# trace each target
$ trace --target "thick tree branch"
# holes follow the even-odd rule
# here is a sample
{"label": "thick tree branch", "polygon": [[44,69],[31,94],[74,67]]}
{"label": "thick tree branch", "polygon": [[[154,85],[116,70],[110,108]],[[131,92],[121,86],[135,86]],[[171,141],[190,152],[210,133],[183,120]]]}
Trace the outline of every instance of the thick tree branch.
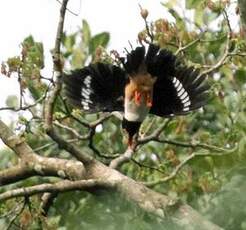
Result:
{"label": "thick tree branch", "polygon": [[0,171],[0,184],[2,185],[14,182],[36,175],[52,176],[56,176],[64,178],[75,179],[82,179],[85,173],[85,170],[82,163],[77,161],[54,158],[43,157],[36,154],[28,144],[26,143],[24,138],[16,136],[0,119],[0,137],[5,144],[14,151],[21,160],[21,162],[18,166]]}
{"label": "thick tree branch", "polygon": [[76,146],[73,145],[64,140],[54,129],[53,126],[53,111],[55,103],[56,100],[59,94],[62,87],[62,81],[61,77],[62,75],[62,64],[60,55],[60,51],[61,39],[63,31],[64,21],[68,0],[63,0],[61,5],[60,14],[59,24],[58,25],[54,51],[53,57],[54,71],[59,74],[57,74],[56,78],[55,85],[44,106],[44,117],[45,123],[44,127],[47,133],[59,146],[60,147],[68,151],[69,152],[79,160],[83,162],[88,162],[92,160],[92,158],[88,155],[84,153],[79,152]]}
{"label": "thick tree branch", "polygon": [[29,168],[24,164],[19,164],[19,165],[11,167],[11,168],[0,171],[0,186],[7,185],[5,184],[10,184],[18,181],[23,180],[30,177],[35,175],[35,171]]}
{"label": "thick tree branch", "polygon": [[14,134],[0,119],[0,137],[4,143],[16,153],[19,158],[23,158],[28,156],[28,155],[33,153],[32,149],[25,143],[25,139],[23,137],[19,137]]}
{"label": "thick tree branch", "polygon": [[65,140],[53,129],[49,131],[49,135],[52,139],[52,140],[56,142],[60,148],[65,150],[71,154],[73,156],[84,164],[89,164],[92,160],[93,162],[94,158],[88,154],[79,150],[79,149],[76,145],[72,144]]}
{"label": "thick tree branch", "polygon": [[37,185],[18,189],[10,190],[1,194],[0,195],[0,201],[4,201],[16,197],[26,196],[30,196],[46,192],[65,192],[75,190],[79,190],[91,188],[96,186],[109,188],[113,186],[113,183],[108,181],[94,180],[89,180],[69,181],[67,180],[58,182],[54,184],[46,183],[40,184],[42,185]]}
{"label": "thick tree branch", "polygon": [[[167,196],[156,192],[133,180],[113,169],[106,166],[95,159],[90,161],[90,163],[85,165],[85,171],[80,162],[72,161],[68,161],[71,169],[72,167],[74,174],[80,168],[81,171],[85,179],[92,181],[89,185],[84,181],[77,181],[73,182],[69,181],[62,181],[55,187],[49,184],[39,185],[29,188],[24,188],[18,189],[13,192],[4,193],[0,196],[2,200],[17,196],[30,195],[43,192],[56,192],[78,189],[84,186],[95,186],[95,182],[102,182],[104,186],[113,188],[127,199],[135,203],[142,209],[159,217],[164,219],[168,216],[171,220],[180,225],[185,229],[191,226],[196,226],[199,222],[199,229],[220,229],[219,227],[207,221],[202,217],[197,212],[187,205],[179,203]],[[54,166],[53,170],[60,170],[60,173],[56,172],[56,174],[64,175],[65,168],[66,164],[60,165],[64,169],[58,168],[57,163],[59,163],[58,159],[53,159],[51,160],[38,156],[42,160],[38,163],[49,164],[49,167]],[[27,145],[23,140],[20,144],[17,140],[17,148],[14,144],[14,148],[18,151],[23,151],[22,145]],[[64,147],[69,151],[77,151],[78,156],[84,154],[78,149],[75,150],[69,145],[68,149],[65,143]],[[7,126],[5,126],[5,130],[9,135],[4,135],[0,133],[4,138],[6,140],[13,135],[9,130]],[[33,158],[31,161],[37,162],[39,158]],[[57,139],[62,143],[65,141],[62,139]],[[2,126],[0,121],[0,131]],[[22,156],[26,154],[18,153]],[[29,156],[34,155],[29,153]],[[78,168],[76,171],[76,165]]]}
{"label": "thick tree branch", "polygon": [[11,167],[11,168],[0,171],[0,184],[1,186],[20,181],[28,178],[34,176],[52,176],[74,180],[80,179],[84,178],[85,174],[85,170],[82,163],[78,161],[58,159],[59,158],[51,158],[43,157],[35,155],[30,155],[27,159],[21,161],[21,163],[16,166]]}
{"label": "thick tree branch", "polygon": [[98,163],[92,164],[90,168],[88,168],[88,176],[97,179],[105,180],[114,181],[115,186],[117,191],[121,194],[127,199],[135,203],[143,210],[149,213],[151,213],[163,219],[167,218],[167,217],[175,223],[179,225],[184,229],[190,229],[191,227],[195,229],[204,230],[210,229],[217,230],[221,230],[221,228],[213,224],[205,219],[197,212],[191,208],[191,207],[176,200],[174,200],[167,196],[156,192],[146,187],[141,183],[139,183],[123,175],[117,171],[106,166],[99,162]]}

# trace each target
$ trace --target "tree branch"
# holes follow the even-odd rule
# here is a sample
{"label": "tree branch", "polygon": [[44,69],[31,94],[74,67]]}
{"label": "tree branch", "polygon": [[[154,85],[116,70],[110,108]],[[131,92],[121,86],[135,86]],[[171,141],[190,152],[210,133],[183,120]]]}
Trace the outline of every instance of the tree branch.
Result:
{"label": "tree branch", "polygon": [[[31,195],[46,192],[58,192],[91,187],[98,185],[108,188],[113,188],[127,199],[135,203],[143,210],[164,219],[168,216],[174,222],[181,225],[185,229],[186,227],[195,226],[199,223],[199,229],[203,230],[208,229],[220,229],[219,227],[207,221],[194,210],[187,205],[179,203],[167,196],[156,192],[146,187],[141,183],[137,182],[115,170],[106,166],[95,159],[90,161],[90,163],[85,165],[85,169],[83,168],[81,163],[76,161],[67,161],[67,164],[59,164],[59,160],[65,162],[66,160],[50,158],[46,158],[33,154],[28,153],[30,157],[34,155],[37,157],[35,158],[30,158],[29,161],[41,164],[41,166],[47,165],[47,169],[52,170],[62,177],[66,166],[71,169],[74,174],[80,169],[80,171],[87,180],[80,180],[80,175],[77,175],[80,181],[62,181],[57,185],[50,184],[36,185],[29,188],[22,188],[0,194],[0,199],[3,200],[18,196]],[[59,147],[64,147],[68,151],[76,151],[76,154],[83,155],[82,151],[77,148],[67,144],[60,136],[57,142],[61,141],[62,145]],[[13,135],[5,125],[7,136],[0,132],[0,136],[4,136],[5,140],[8,140],[8,137]],[[17,151],[23,151],[22,145],[27,145],[23,140],[20,144],[14,145]],[[3,126],[0,120],[0,131]],[[23,153],[19,153],[20,155],[24,155]]]}
{"label": "tree branch", "polygon": [[58,144],[59,148],[66,150],[68,152],[77,159],[82,162],[84,163],[82,164],[87,164],[91,163],[94,159],[93,157],[86,153],[81,151],[80,150],[76,145],[72,144],[65,140],[53,129],[49,131],[49,135],[52,139],[54,141]]}
{"label": "tree branch", "polygon": [[54,199],[58,196],[58,192],[53,192],[51,193],[44,193],[41,198],[41,206],[40,204],[41,211],[43,216],[47,216],[48,212],[50,208],[53,204],[54,203]]}
{"label": "tree branch", "polygon": [[11,167],[11,168],[0,171],[0,186],[13,183],[30,177],[35,175],[35,171],[29,168],[24,164],[19,164],[19,165]]}
{"label": "tree branch", "polygon": [[81,179],[84,177],[85,171],[84,167],[82,163],[77,161],[54,158],[43,157],[36,154],[28,144],[26,143],[24,138],[14,135],[12,131],[0,120],[0,137],[6,145],[14,151],[21,160],[20,164],[14,167],[0,171],[0,184],[2,185],[18,181],[35,175],[56,176],[63,178],[76,179]]}
{"label": "tree branch", "polygon": [[90,134],[83,135],[83,136],[79,134],[76,130],[68,126],[62,124],[57,121],[56,121],[52,124],[56,125],[56,126],[66,130],[73,134],[78,140],[88,140],[90,136]]}
{"label": "tree branch", "polygon": [[228,152],[224,153],[193,153],[187,157],[186,158],[186,159],[181,162],[181,163],[177,165],[170,175],[167,176],[163,178],[153,181],[148,182],[144,182],[145,185],[149,187],[151,187],[159,184],[164,183],[172,179],[177,176],[178,172],[190,161],[197,157],[202,156],[202,157],[209,156],[223,156],[233,153],[231,152]]}
{"label": "tree branch", "polygon": [[81,179],[85,177],[85,169],[82,163],[77,161],[54,158],[50,158],[33,155],[29,155],[28,159],[23,160],[16,166],[0,171],[0,184],[1,186],[26,179],[33,176],[53,176],[73,180]]}
{"label": "tree branch", "polygon": [[108,181],[96,180],[91,180],[68,181],[68,180],[58,182],[54,184],[46,183],[44,183],[40,185],[38,185],[22,188],[10,190],[1,194],[0,195],[0,201],[4,201],[13,198],[24,196],[30,196],[46,192],[65,192],[75,190],[79,190],[91,188],[96,186],[109,188],[113,186],[113,183]]}
{"label": "tree branch", "polygon": [[117,171],[106,166],[98,162],[99,163],[92,164],[90,168],[88,168],[88,175],[95,179],[114,181],[115,187],[117,191],[121,194],[128,200],[132,201],[143,210],[147,212],[155,215],[162,219],[166,219],[168,217],[170,220],[179,225],[184,229],[190,229],[191,225],[194,229],[205,230],[209,229],[217,230],[221,230],[221,228],[204,219],[199,213],[194,210],[189,206],[171,198],[163,194],[158,193],[146,187],[141,183],[134,181],[134,180],[123,175]]}
{"label": "tree branch", "polygon": [[227,35],[227,39],[225,47],[224,53],[218,62],[214,65],[208,69],[200,73],[198,77],[205,76],[212,72],[213,72],[218,69],[225,64],[227,59],[230,55],[230,48],[232,32],[231,33],[231,28],[228,16],[226,11],[224,9],[223,13],[224,13],[225,20],[227,24],[228,30]]}
{"label": "tree branch", "polygon": [[193,149],[200,148],[208,150],[213,151],[220,153],[220,152],[229,153],[235,152],[238,147],[236,144],[234,147],[228,149],[204,143],[200,143],[199,141],[192,140],[194,141],[188,142],[184,142],[173,140],[166,139],[162,139],[157,135],[156,137],[156,133],[154,133],[142,139],[141,139],[138,141],[139,145],[142,145],[147,143],[151,141],[156,141],[156,142],[168,144],[173,145],[180,147],[191,148]]}
{"label": "tree branch", "polygon": [[28,110],[33,107],[34,107],[41,102],[46,98],[46,93],[44,94],[32,104],[24,106],[20,106],[19,108],[11,107],[2,107],[1,106],[0,111],[3,110],[10,110],[16,112],[24,110]]}
{"label": "tree branch", "polygon": [[68,0],[63,0],[60,10],[60,15],[56,38],[55,43],[55,47],[53,53],[53,61],[54,67],[53,67],[56,74],[56,78],[55,85],[53,90],[49,96],[48,99],[45,104],[44,108],[45,128],[45,130],[48,132],[51,128],[52,130],[53,113],[54,105],[62,86],[61,78],[62,74],[62,68],[63,68],[61,59],[60,48],[61,41],[63,30],[65,16],[67,3],[68,3]]}
{"label": "tree branch", "polygon": [[244,36],[245,39],[246,37],[246,0],[238,0],[238,4],[240,11],[241,22],[241,26],[242,36]]}
{"label": "tree branch", "polygon": [[182,52],[188,49],[192,46],[199,42],[200,42],[200,41],[202,37],[206,31],[202,31],[204,32],[201,32],[198,38],[192,41],[184,46],[180,46],[176,52],[175,51],[175,55],[177,55]]}
{"label": "tree branch", "polygon": [[111,161],[109,167],[113,169],[119,168],[121,165],[125,163],[130,161],[132,157],[133,153],[134,155],[134,150],[130,148],[129,148],[125,151],[126,152],[120,155],[120,156],[116,158]]}

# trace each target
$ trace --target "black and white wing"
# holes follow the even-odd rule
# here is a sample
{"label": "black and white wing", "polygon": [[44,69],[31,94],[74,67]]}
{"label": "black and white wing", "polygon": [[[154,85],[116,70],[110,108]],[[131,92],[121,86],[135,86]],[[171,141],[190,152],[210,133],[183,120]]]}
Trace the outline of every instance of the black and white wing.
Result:
{"label": "black and white wing", "polygon": [[151,108],[150,113],[160,116],[184,115],[191,111],[199,108],[205,105],[207,101],[208,97],[207,91],[210,87],[204,82],[205,78],[202,76],[199,77],[199,72],[193,68],[181,67],[176,72],[174,76],[168,78],[159,76],[154,86],[153,95],[153,104]]}
{"label": "black and white wing", "polygon": [[70,74],[64,76],[64,90],[67,97],[70,103],[86,111],[91,112],[98,112],[102,111],[106,112],[117,111],[123,111],[123,105],[124,89],[127,82],[127,76],[124,70],[114,65],[107,64],[103,63],[96,63],[75,71]]}
{"label": "black and white wing", "polygon": [[153,93],[153,103],[149,113],[161,116],[165,116],[182,115],[186,114],[191,111],[199,108],[206,104],[208,97],[208,92],[209,86],[206,82],[204,76],[199,76],[199,70],[189,67],[182,65],[177,59],[170,51],[163,49],[160,50],[159,47],[151,44],[146,55],[145,61],[147,66],[148,71],[152,76],[156,76],[157,80],[154,86]]}

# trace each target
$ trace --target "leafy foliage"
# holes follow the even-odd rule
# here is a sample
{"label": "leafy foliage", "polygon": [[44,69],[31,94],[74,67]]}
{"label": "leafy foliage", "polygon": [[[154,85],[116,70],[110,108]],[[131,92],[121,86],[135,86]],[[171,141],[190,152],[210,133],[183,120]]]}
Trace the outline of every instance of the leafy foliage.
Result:
{"label": "leafy foliage", "polygon": [[91,30],[86,20],[82,20],[82,29],[78,31],[73,34],[67,36],[65,35],[62,43],[64,47],[64,57],[68,60],[69,60],[70,67],[75,68],[80,68],[84,66],[87,61],[89,61],[88,57],[94,59],[97,54],[97,50],[108,47],[107,46],[110,38],[110,34],[108,32],[104,32],[97,34],[93,36],[91,34]]}

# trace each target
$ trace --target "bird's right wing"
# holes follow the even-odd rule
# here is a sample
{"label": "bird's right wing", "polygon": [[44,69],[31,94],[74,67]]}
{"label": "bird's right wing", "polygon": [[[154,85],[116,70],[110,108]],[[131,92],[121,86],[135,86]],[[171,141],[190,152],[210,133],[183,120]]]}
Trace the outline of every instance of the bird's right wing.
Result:
{"label": "bird's right wing", "polygon": [[127,82],[127,76],[124,70],[114,65],[102,63],[96,63],[75,71],[70,74],[64,76],[64,90],[66,95],[68,99],[71,104],[91,113],[103,111],[101,112],[124,111],[123,107],[124,89]]}

